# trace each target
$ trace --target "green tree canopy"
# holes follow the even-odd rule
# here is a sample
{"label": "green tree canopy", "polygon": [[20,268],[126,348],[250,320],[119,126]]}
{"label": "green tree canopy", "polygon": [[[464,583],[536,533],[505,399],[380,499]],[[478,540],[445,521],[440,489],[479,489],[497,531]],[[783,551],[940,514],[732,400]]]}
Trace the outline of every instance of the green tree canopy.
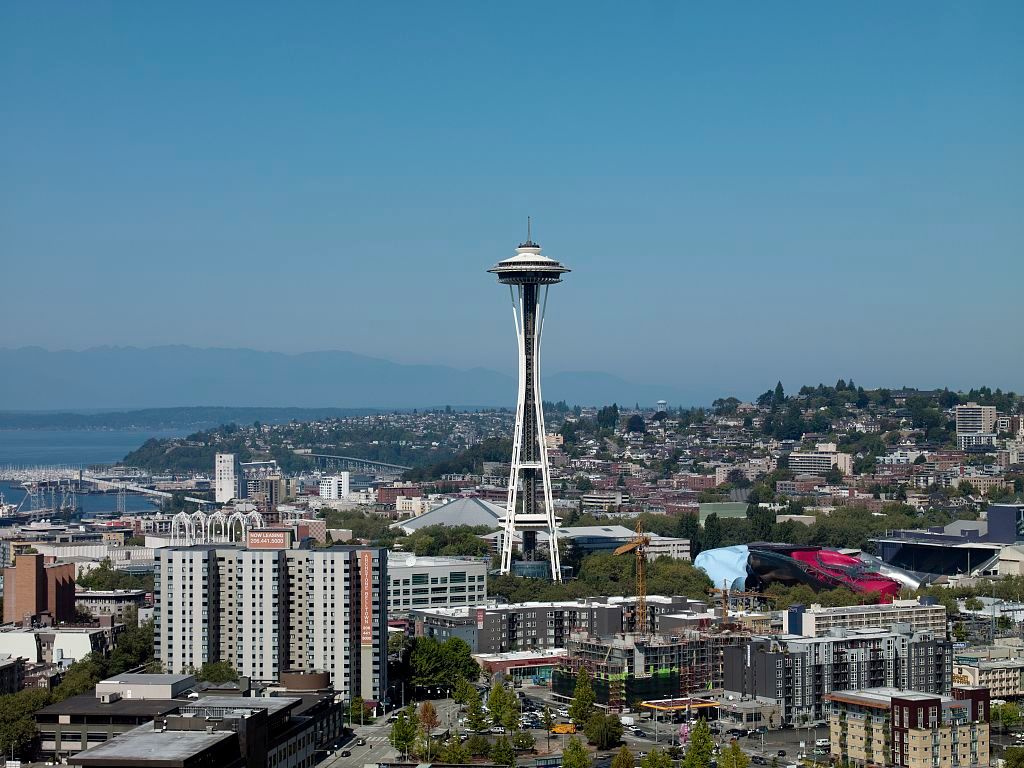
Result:
{"label": "green tree canopy", "polygon": [[418,722],[412,705],[399,712],[397,720],[392,725],[389,740],[393,747],[406,758],[415,742],[418,729]]}
{"label": "green tree canopy", "polygon": [[518,718],[518,704],[515,694],[502,684],[497,682],[493,686],[488,697],[488,710],[494,725],[506,725],[512,717]]}
{"label": "green tree canopy", "polygon": [[515,751],[508,739],[502,735],[497,738],[491,747],[490,758],[493,763],[500,765],[508,766],[512,768],[516,765]]}
{"label": "green tree canopy", "polygon": [[672,768],[673,761],[669,754],[658,748],[654,748],[642,759],[640,764],[641,768]]}
{"label": "green tree canopy", "polygon": [[466,702],[467,716],[467,725],[468,729],[474,732],[481,732],[487,729],[488,725],[488,719],[487,714],[484,710],[479,692],[475,687],[472,687]]}
{"label": "green tree canopy", "polygon": [[444,744],[438,754],[438,758],[440,762],[452,764],[465,764],[469,762],[471,758],[470,750],[462,742],[458,737],[452,735]]}
{"label": "green tree canopy", "polygon": [[596,698],[588,670],[582,664],[577,673],[573,699],[568,709],[569,716],[578,729],[582,730],[587,724],[594,712]]}
{"label": "green tree canopy", "polygon": [[154,578],[152,573],[134,574],[114,569],[111,558],[104,558],[97,567],[83,573],[77,578],[77,583],[85,589],[96,590],[140,589],[150,592],[154,590]]}
{"label": "green tree canopy", "polygon": [[219,661],[217,662],[208,662],[204,663],[196,674],[197,680],[209,682],[215,684],[220,684],[234,682],[239,679],[238,673],[230,663],[225,661]]}
{"label": "green tree canopy", "polygon": [[1003,757],[1005,763],[1005,768],[1024,768],[1024,747],[1008,747],[1004,750]]}
{"label": "green tree canopy", "polygon": [[489,740],[484,736],[480,734],[472,734],[466,742],[466,747],[473,756],[482,757],[489,757],[491,746]]}
{"label": "green tree canopy", "polygon": [[531,732],[527,730],[519,730],[514,733],[512,743],[516,750],[521,751],[528,751],[533,749],[535,745],[535,738]]}
{"label": "green tree canopy", "polygon": [[611,768],[634,768],[635,764],[633,754],[626,745],[622,745],[613,758],[611,764]]}
{"label": "green tree canopy", "polygon": [[732,741],[728,747],[723,751],[718,761],[721,768],[748,768],[750,763],[750,759],[747,754],[743,752],[737,741]]}
{"label": "green tree canopy", "polygon": [[562,768],[590,768],[592,764],[590,753],[579,740],[574,736],[569,738],[562,755]]}
{"label": "green tree canopy", "polygon": [[475,681],[479,676],[479,665],[473,660],[471,650],[467,643],[460,638],[450,638],[443,643],[439,643],[433,637],[417,637],[414,642],[410,656],[411,680],[414,686],[448,688],[456,686],[459,680]]}
{"label": "green tree canopy", "polygon": [[714,742],[707,721],[701,718],[691,730],[685,756],[682,762],[681,768],[707,768],[711,760],[714,748]]}
{"label": "green tree canopy", "polygon": [[584,731],[589,742],[602,750],[607,749],[616,744],[621,740],[623,732],[623,726],[618,716],[612,713],[606,713],[596,710],[587,721]]}

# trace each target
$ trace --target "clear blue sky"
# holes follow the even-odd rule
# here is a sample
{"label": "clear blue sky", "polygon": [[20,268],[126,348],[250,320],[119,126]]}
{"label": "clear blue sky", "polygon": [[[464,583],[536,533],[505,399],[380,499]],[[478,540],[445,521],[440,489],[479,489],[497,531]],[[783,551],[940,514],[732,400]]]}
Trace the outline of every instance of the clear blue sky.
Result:
{"label": "clear blue sky", "polygon": [[235,346],[285,351],[344,349],[402,361],[512,369],[514,346],[506,293],[485,270],[522,240],[526,214],[534,216],[536,240],[574,270],[551,294],[544,363],[550,370],[599,370],[701,393],[754,395],[781,379],[790,387],[851,376],[864,385],[989,385],[1024,390],[1021,298],[1024,285],[1024,2],[479,3],[125,4],[9,2],[0,7],[0,345],[78,349],[101,344]]}

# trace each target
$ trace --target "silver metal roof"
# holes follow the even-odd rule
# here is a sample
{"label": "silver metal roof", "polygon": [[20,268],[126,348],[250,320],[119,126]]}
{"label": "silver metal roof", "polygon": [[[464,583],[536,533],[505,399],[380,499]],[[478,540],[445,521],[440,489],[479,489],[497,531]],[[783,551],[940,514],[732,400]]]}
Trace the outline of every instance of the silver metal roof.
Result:
{"label": "silver metal roof", "polygon": [[560,275],[572,271],[558,261],[542,255],[540,246],[529,241],[516,249],[515,255],[498,263],[487,271],[498,275],[500,282],[516,284],[521,283],[555,283],[560,282]]}

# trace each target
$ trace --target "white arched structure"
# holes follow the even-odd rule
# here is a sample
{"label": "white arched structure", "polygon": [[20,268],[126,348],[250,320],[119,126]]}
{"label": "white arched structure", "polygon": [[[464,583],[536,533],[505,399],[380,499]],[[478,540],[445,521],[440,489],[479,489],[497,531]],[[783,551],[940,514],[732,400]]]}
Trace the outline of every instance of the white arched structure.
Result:
{"label": "white arched structure", "polygon": [[262,514],[251,505],[247,505],[243,508],[235,510],[230,516],[219,510],[212,513],[207,513],[200,510],[192,513],[180,512],[172,518],[171,533],[172,546],[189,546],[198,544],[217,543],[244,542],[250,530],[266,527]]}

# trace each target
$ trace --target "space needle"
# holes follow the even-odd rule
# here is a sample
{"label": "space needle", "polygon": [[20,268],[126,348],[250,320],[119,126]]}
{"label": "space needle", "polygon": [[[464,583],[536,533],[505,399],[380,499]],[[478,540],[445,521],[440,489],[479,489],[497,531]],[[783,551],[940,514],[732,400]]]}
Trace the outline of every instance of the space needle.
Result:
{"label": "space needle", "polygon": [[515,534],[522,532],[522,552],[525,560],[537,560],[537,531],[545,531],[548,539],[551,580],[561,581],[557,534],[558,521],[555,517],[546,444],[540,370],[540,347],[548,287],[561,281],[561,276],[570,270],[557,261],[542,255],[540,246],[532,241],[528,219],[528,238],[515,249],[515,255],[500,262],[488,271],[498,275],[499,282],[509,286],[518,346],[518,393],[506,511],[505,517],[500,520],[503,530],[500,573],[510,573]]}

